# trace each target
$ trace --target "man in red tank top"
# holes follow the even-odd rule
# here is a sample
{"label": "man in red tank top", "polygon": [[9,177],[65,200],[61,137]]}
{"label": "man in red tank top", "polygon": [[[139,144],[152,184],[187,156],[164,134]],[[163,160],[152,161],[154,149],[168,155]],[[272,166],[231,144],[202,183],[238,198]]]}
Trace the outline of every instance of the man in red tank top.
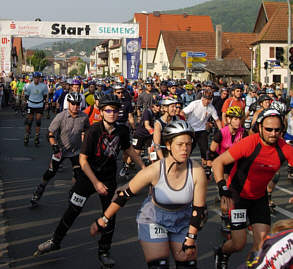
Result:
{"label": "man in red tank top", "polygon": [[[216,250],[215,257],[215,262],[216,268],[224,269],[228,268],[228,258],[232,253],[240,251],[245,247],[246,241],[246,229],[248,220],[252,228],[253,236],[254,240],[251,255],[252,258],[254,253],[260,249],[261,243],[269,232],[271,223],[270,212],[266,190],[268,184],[286,159],[291,168],[293,165],[293,148],[285,143],[281,136],[282,131],[284,127],[280,113],[276,110],[268,109],[261,112],[257,120],[259,133],[247,137],[232,146],[229,150],[222,154],[214,160],[212,165],[216,182],[218,186],[221,199],[221,207],[222,211],[227,212],[231,209],[231,240],[226,241],[223,245]],[[223,176],[224,166],[235,162],[229,177],[227,184]]]}

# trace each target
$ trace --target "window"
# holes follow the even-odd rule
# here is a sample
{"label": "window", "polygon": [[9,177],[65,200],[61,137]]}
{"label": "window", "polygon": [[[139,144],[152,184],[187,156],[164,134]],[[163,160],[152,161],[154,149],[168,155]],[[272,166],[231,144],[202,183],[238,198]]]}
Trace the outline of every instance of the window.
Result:
{"label": "window", "polygon": [[269,58],[275,58],[275,47],[269,47]]}
{"label": "window", "polygon": [[273,82],[276,83],[281,83],[281,75],[273,75]]}

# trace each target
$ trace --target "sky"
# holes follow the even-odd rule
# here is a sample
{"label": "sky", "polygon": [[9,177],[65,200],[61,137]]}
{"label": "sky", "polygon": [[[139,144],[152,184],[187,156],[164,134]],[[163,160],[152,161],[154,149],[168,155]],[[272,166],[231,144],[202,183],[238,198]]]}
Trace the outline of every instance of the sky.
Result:
{"label": "sky", "polygon": [[[144,11],[151,12],[155,10],[166,10],[182,8],[192,6],[200,0],[110,0],[106,1],[102,0],[83,0],[79,1],[75,0],[51,0],[47,1],[41,0],[1,0],[1,8],[0,19],[19,20],[27,21],[34,20],[39,17],[43,21],[47,21],[94,22],[103,22],[107,23],[126,22],[132,19],[134,13]],[[24,40],[24,47],[35,45],[49,40],[30,38]]]}

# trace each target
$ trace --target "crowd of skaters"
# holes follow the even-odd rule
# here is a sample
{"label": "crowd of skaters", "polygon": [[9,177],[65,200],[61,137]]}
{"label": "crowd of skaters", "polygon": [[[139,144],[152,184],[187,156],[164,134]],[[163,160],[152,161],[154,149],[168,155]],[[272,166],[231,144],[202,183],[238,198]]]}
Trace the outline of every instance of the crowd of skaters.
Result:
{"label": "crowd of skaters", "polygon": [[[143,205],[139,221],[139,236],[149,268],[167,268],[168,260],[163,250],[171,248],[176,262],[176,268],[196,268],[196,236],[204,221],[206,212],[205,197],[207,180],[211,178],[213,163],[225,169],[213,173],[219,189],[223,211],[224,228],[232,229],[232,236],[225,244],[216,250],[216,268],[227,268],[229,256],[234,252],[241,250],[245,244],[235,246],[236,223],[227,222],[227,215],[231,214],[231,194],[227,194],[225,187],[233,175],[233,168],[240,158],[232,146],[249,135],[255,135],[264,143],[274,147],[276,142],[268,142],[271,136],[266,137],[265,132],[273,132],[275,140],[284,136],[288,144],[293,142],[292,110],[293,104],[293,91],[286,92],[281,84],[264,85],[253,82],[249,84],[241,81],[222,82],[222,80],[214,81],[160,80],[158,76],[132,82],[118,78],[83,78],[45,77],[39,72],[34,72],[31,77],[24,75],[17,78],[10,74],[0,86],[0,94],[3,87],[4,105],[11,105],[17,111],[21,105],[26,111],[24,144],[28,145],[34,119],[36,126],[34,144],[38,146],[42,114],[46,113],[47,118],[54,117],[49,128],[48,138],[53,151],[50,165],[33,195],[32,205],[36,206],[50,180],[55,174],[62,161],[66,158],[70,158],[74,174],[69,206],[50,240],[38,246],[38,253],[43,253],[60,248],[61,241],[82,209],[88,197],[95,192],[99,193],[103,208],[103,216],[94,223],[91,228],[92,235],[102,230],[102,236],[99,242],[99,259],[110,266],[115,263],[109,255],[115,224],[115,212],[121,207],[145,185],[153,185],[153,190]],[[178,217],[187,213],[191,215],[191,220],[184,218],[183,232],[173,232],[174,227],[164,227],[164,223],[152,220],[158,227],[162,227],[163,235],[151,239],[145,234],[152,234],[152,226],[145,219],[146,210],[155,210],[156,214],[168,215],[165,205],[169,203],[181,206],[174,209]],[[111,203],[117,186],[114,173],[109,173],[108,167],[113,172],[120,148],[123,150],[123,166],[119,173],[122,177],[127,174],[134,160],[143,170],[144,174],[139,173],[124,188],[120,189],[118,197]],[[257,226],[253,232],[257,235],[249,259],[253,266],[258,266],[253,261],[259,257],[263,240],[269,231],[266,227],[270,225],[266,216],[261,219],[254,218],[247,213],[249,220],[257,221],[265,219],[265,228]],[[191,189],[185,190],[192,198],[182,201],[182,196],[174,197],[175,201],[164,200],[164,192],[180,189],[184,173],[190,174]],[[288,160],[288,174],[292,175],[292,147],[285,147],[284,158]],[[189,157],[197,144],[200,150],[201,163],[194,162],[190,163]],[[270,118],[279,120],[283,128],[267,127],[260,131],[264,121],[276,125]],[[141,154],[145,149],[150,159],[146,163],[141,162]],[[270,194],[278,180],[272,180],[265,191]],[[231,147],[231,154],[218,165],[220,158]],[[92,151],[95,144],[98,144],[98,152]],[[272,201],[266,197],[263,205]],[[182,144],[184,148],[183,153],[179,155]],[[153,254],[155,245],[160,247]],[[210,134],[212,139],[211,146],[209,142]],[[174,218],[174,226],[178,219]],[[241,224],[242,231],[246,227]],[[180,255],[175,254],[181,249]],[[159,171],[166,171],[162,175]]]}

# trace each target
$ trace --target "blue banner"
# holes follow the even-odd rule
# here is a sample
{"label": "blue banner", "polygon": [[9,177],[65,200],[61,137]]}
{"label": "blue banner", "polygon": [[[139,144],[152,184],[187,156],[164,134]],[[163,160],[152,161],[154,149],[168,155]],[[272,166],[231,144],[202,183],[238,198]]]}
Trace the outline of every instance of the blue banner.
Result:
{"label": "blue banner", "polygon": [[139,69],[140,59],[141,39],[142,38],[126,38],[126,47],[127,67],[127,79],[134,79],[132,80],[138,79]]}

